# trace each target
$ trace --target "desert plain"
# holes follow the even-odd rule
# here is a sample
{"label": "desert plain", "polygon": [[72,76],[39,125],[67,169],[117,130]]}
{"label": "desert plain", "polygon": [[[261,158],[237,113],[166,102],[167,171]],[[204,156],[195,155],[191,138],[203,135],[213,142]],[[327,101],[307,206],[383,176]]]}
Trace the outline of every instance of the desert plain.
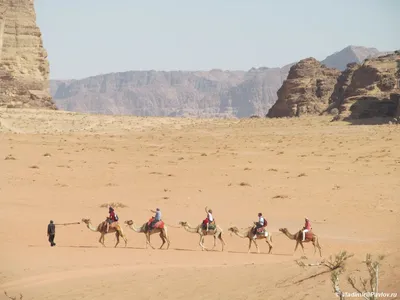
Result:
{"label": "desert plain", "polygon": [[[343,292],[355,292],[346,280],[347,275],[369,278],[363,262],[367,253],[385,256],[379,270],[379,292],[400,294],[400,127],[395,125],[354,125],[344,122],[330,122],[331,117],[306,117],[290,119],[224,119],[156,118],[94,115],[55,111],[1,109],[0,114],[0,187],[1,220],[0,235],[0,292],[6,291],[10,296],[23,295],[23,299],[231,299],[335,299],[329,273],[311,276],[327,269],[321,266],[302,268],[295,262],[316,263],[343,250],[353,254],[340,281]],[[90,218],[95,226],[106,218],[108,203],[121,203],[124,207],[115,208],[121,222],[131,219],[141,225],[152,216],[150,209],[161,208],[171,242],[169,250],[158,250],[162,240],[155,234],[150,239],[156,249],[145,249],[145,236],[122,225],[129,243],[124,247],[123,241],[114,249],[115,237],[112,233],[105,236],[105,248],[98,241],[100,234],[91,231],[83,224],[56,227],[55,247],[50,247],[46,235],[47,223],[52,219],[56,224],[80,222],[82,218]],[[212,207],[216,221],[224,231],[225,249],[223,253],[218,240],[215,251],[200,251],[198,235],[187,232],[178,226],[178,221],[186,221],[195,227],[205,218],[204,206]],[[230,226],[247,227],[257,220],[257,212],[262,212],[268,221],[268,228],[273,237],[273,249],[270,255],[265,241],[258,241],[260,255],[252,245],[251,253],[247,253],[248,241],[227,232]],[[284,227],[294,234],[303,226],[305,215],[309,218],[322,247],[322,258],[315,254],[310,243],[305,244],[305,259],[300,248],[293,254],[295,243],[277,230]],[[205,237],[207,248],[213,244],[213,237]],[[0,299],[8,299],[1,293]]]}

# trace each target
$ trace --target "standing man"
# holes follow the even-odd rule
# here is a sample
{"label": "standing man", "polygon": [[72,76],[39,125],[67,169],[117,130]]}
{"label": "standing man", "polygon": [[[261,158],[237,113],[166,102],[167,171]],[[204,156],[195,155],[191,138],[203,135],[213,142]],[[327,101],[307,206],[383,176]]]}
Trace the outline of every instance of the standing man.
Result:
{"label": "standing man", "polygon": [[55,233],[55,226],[52,219],[51,221],[50,219],[50,224],[48,224],[47,233],[48,239],[49,237],[48,241],[50,242],[51,247],[55,246],[56,244],[54,243]]}

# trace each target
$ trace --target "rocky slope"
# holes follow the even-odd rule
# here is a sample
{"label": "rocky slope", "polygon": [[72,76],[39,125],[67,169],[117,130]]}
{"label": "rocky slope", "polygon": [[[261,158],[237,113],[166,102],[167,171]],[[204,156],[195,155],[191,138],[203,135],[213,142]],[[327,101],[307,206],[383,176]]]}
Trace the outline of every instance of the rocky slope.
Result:
{"label": "rocky slope", "polygon": [[36,23],[36,17],[33,0],[0,0],[0,107],[21,108],[42,108],[57,109],[52,100],[48,89],[49,65],[47,58],[47,53],[43,46],[41,33]]}
{"label": "rocky slope", "polygon": [[337,78],[340,74],[340,70],[326,67],[314,58],[308,58],[300,61],[291,67],[287,78],[283,83],[282,87],[277,91],[278,99],[268,112],[267,117],[286,117],[299,116],[303,114],[318,114],[324,111],[328,106],[330,97],[333,91]]}
{"label": "rocky slope", "polygon": [[396,117],[398,106],[398,101],[395,94],[399,94],[400,76],[400,52],[390,54],[365,60],[362,64],[353,63],[348,65],[346,70],[339,76],[333,92],[330,99],[330,105],[329,109],[338,108],[341,118],[349,118],[353,119],[373,117]]}

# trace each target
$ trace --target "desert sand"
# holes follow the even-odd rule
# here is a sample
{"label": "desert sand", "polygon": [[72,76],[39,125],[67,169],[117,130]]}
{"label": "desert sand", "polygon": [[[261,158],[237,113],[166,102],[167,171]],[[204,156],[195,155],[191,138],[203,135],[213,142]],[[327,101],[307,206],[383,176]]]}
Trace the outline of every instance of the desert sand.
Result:
{"label": "desert sand", "polygon": [[[335,299],[328,273],[295,283],[327,268],[321,267],[300,268],[296,263],[303,255],[300,248],[293,254],[295,243],[277,230],[285,226],[293,234],[303,226],[305,216],[310,218],[314,232],[319,236],[323,259],[344,249],[355,255],[349,261],[340,282],[343,292],[354,292],[345,279],[347,275],[368,277],[362,261],[367,253],[385,256],[380,269],[380,292],[400,292],[400,127],[395,125],[357,126],[342,122],[329,123],[330,117],[307,117],[296,119],[231,119],[149,118],[91,115],[54,111],[2,109],[0,113],[0,196],[2,225],[0,229],[0,292],[6,291],[11,297],[22,293],[25,299],[231,299]],[[123,242],[114,248],[115,236],[111,234],[105,236],[105,249],[98,241],[100,234],[92,232],[83,224],[56,227],[56,247],[50,247],[46,235],[47,223],[52,219],[55,223],[80,222],[82,218],[90,218],[96,227],[108,214],[106,203],[121,203],[127,207],[115,209],[122,222],[131,219],[141,225],[153,215],[149,209],[161,208],[171,241],[170,250],[145,249],[145,236],[123,226],[128,242],[126,249]],[[198,235],[189,233],[178,227],[178,221],[186,221],[195,226],[205,218],[204,206],[212,208],[217,223],[222,227],[227,245],[223,253],[219,241],[215,251],[200,251]],[[259,211],[267,218],[274,246],[270,255],[266,242],[258,241],[261,253],[247,253],[248,241],[228,233],[229,226],[248,227],[256,220]],[[322,261],[309,242],[305,247],[306,264]],[[155,247],[162,245],[159,236],[153,235],[150,240]],[[205,237],[206,246],[212,246],[213,237]]]}

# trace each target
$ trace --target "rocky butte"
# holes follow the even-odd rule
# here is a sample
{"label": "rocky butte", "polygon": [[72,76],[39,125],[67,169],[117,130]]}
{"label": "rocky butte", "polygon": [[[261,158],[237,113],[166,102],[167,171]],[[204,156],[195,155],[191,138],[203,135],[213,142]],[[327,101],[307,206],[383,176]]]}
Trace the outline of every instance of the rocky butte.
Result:
{"label": "rocky butte", "polygon": [[328,109],[329,111],[335,108],[339,110],[339,117],[336,119],[358,119],[374,117],[395,117],[399,115],[400,109],[399,96],[400,90],[400,52],[396,51],[393,53],[368,59],[361,64],[353,63],[347,65],[347,69],[339,76],[333,92],[330,99],[331,104]]}
{"label": "rocky butte", "polygon": [[49,64],[47,58],[47,53],[43,46],[41,33],[36,23],[36,15],[33,0],[0,0],[0,107],[17,108],[36,108],[57,109],[51,98],[49,91]]}
{"label": "rocky butte", "polygon": [[302,60],[291,67],[287,78],[283,83],[282,87],[277,91],[278,99],[266,115],[268,117],[290,117],[299,116],[303,114],[321,114],[328,106],[330,97],[333,91],[339,75],[340,71],[336,69],[327,67],[314,58],[310,57]]}

